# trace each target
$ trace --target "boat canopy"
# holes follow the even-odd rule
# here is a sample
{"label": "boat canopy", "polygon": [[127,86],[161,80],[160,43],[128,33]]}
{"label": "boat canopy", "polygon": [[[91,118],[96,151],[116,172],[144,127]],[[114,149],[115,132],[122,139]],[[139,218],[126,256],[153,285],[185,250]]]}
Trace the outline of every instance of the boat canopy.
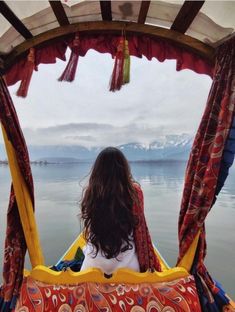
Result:
{"label": "boat canopy", "polygon": [[[107,21],[117,21],[130,22],[161,27],[178,31],[207,44],[213,47],[219,44],[219,42],[234,32],[235,25],[234,12],[234,1],[125,1],[84,1],[68,0],[62,2],[62,7],[55,1],[5,1],[0,7],[0,12],[2,12],[2,17],[0,14],[0,53],[10,53],[13,48],[30,38],[65,25],[84,22]],[[15,14],[25,27],[20,30],[19,25],[16,27],[12,26],[13,22],[13,14],[11,18],[6,8],[4,10],[4,3],[14,15]],[[8,20],[4,17],[9,16]]]}
{"label": "boat canopy", "polygon": [[172,42],[191,51],[204,58],[212,64],[214,60],[214,48],[229,38],[234,35],[235,22],[234,17],[234,9],[235,3],[230,1],[110,1],[48,1],[0,1],[0,69],[2,74],[31,47],[42,46],[49,42],[76,32],[115,34],[120,34],[121,30],[125,29],[127,34],[143,34],[148,35]]}

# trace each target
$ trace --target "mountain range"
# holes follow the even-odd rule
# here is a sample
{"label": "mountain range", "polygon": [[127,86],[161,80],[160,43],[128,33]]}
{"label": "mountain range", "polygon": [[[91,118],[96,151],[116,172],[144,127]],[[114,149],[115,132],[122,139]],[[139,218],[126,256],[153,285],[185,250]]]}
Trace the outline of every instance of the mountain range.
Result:
{"label": "mountain range", "polygon": [[[147,145],[139,143],[129,143],[118,146],[118,147],[125,155],[129,161],[183,161],[187,160],[192,144],[192,136],[185,134],[179,135],[167,135]],[[82,161],[90,161],[94,160],[103,147],[97,147],[87,148],[83,146],[75,145],[71,146],[61,145],[30,145],[28,147],[31,161],[43,161],[49,163],[72,163]],[[0,159],[6,159],[3,145],[0,145]]]}

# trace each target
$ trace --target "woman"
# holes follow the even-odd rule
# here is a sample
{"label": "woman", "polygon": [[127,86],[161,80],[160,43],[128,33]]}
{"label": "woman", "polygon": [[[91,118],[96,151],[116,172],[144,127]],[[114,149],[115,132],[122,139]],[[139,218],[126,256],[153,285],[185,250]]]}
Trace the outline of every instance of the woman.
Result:
{"label": "woman", "polygon": [[161,272],[160,264],[154,253],[149,233],[144,216],[143,205],[143,194],[138,184],[133,180],[127,160],[121,151],[113,147],[108,147],[99,154],[93,166],[88,185],[85,191],[81,204],[82,219],[84,223],[84,233],[87,244],[85,251],[85,258],[81,270],[91,267],[99,267],[105,274],[110,274],[120,267],[125,267],[142,272],[156,269]]}

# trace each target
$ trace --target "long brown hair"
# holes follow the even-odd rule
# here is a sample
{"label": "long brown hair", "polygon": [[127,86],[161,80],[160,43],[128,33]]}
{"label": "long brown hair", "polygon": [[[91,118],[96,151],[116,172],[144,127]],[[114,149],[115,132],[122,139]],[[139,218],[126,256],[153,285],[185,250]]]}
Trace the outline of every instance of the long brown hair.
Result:
{"label": "long brown hair", "polygon": [[87,188],[85,189],[81,203],[81,216],[84,223],[84,231],[85,239],[95,247],[97,256],[99,248],[106,258],[115,258],[119,253],[132,248],[132,233],[137,222],[132,210],[133,204],[137,197],[133,184],[133,180],[127,159],[119,149],[112,147],[108,147],[101,151],[96,160],[92,169]]}

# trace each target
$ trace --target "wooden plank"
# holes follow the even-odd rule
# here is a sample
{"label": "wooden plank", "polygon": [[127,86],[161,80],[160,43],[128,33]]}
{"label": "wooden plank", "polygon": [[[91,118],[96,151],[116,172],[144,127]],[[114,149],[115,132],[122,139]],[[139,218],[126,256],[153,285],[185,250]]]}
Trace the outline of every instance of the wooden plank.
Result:
{"label": "wooden plank", "polygon": [[141,4],[141,6],[138,18],[138,23],[140,24],[144,24],[146,20],[147,14],[149,9],[150,3],[152,1],[142,1]]}
{"label": "wooden plank", "polygon": [[15,63],[18,58],[27,53],[28,50],[32,47],[38,47],[48,45],[55,41],[78,32],[88,34],[114,34],[119,35],[121,31],[125,28],[127,35],[146,35],[163,40],[168,41],[207,60],[209,63],[214,64],[214,48],[194,38],[169,29],[148,25],[139,24],[131,22],[117,22],[98,21],[94,22],[84,22],[72,24],[47,31],[34,37],[22,43],[16,47],[7,55],[2,55],[4,62],[4,69],[0,72],[6,71],[11,65]]}
{"label": "wooden plank", "polygon": [[111,5],[111,1],[100,1],[101,14],[102,16],[103,21],[112,21],[112,16]]}
{"label": "wooden plank", "polygon": [[61,2],[61,1],[56,0],[58,1],[49,1],[51,7],[55,15],[60,26],[70,25],[68,18],[66,14],[63,6]]}
{"label": "wooden plank", "polygon": [[33,37],[33,36],[31,33],[21,21],[10,8],[4,1],[0,1],[0,12],[16,30],[19,33],[26,39],[29,39]]}
{"label": "wooden plank", "polygon": [[177,31],[181,33],[185,33],[190,26],[196,16],[200,10],[203,5],[205,1],[185,1],[179,12],[176,17],[171,27],[171,29]]}

